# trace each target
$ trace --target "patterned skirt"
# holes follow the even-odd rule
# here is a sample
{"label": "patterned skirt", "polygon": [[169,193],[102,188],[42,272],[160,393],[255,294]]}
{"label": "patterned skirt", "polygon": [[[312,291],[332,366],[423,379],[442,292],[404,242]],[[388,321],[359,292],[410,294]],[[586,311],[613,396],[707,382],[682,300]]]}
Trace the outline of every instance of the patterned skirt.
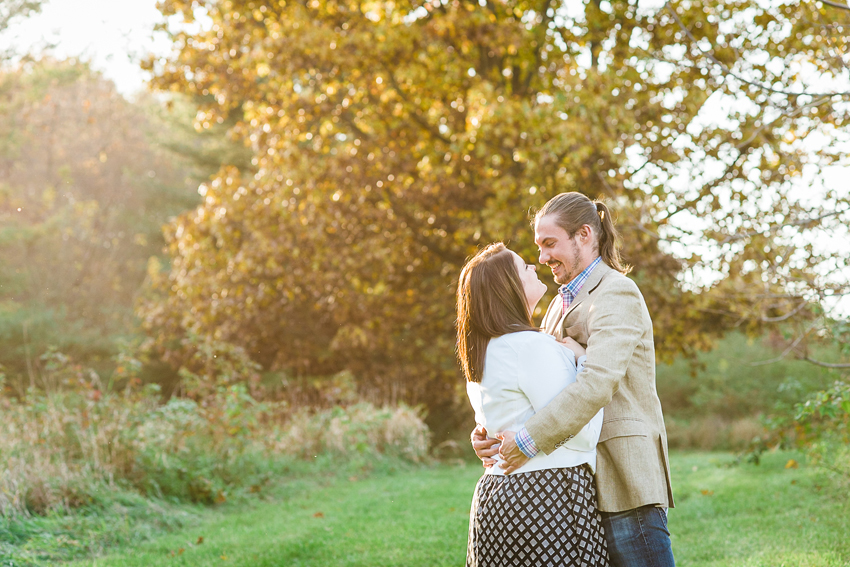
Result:
{"label": "patterned skirt", "polygon": [[472,503],[466,566],[471,567],[542,567],[546,566],[605,567],[609,565],[607,548],[600,516],[596,506],[596,492],[592,474],[583,466],[551,469],[508,475],[483,475],[477,484]]}

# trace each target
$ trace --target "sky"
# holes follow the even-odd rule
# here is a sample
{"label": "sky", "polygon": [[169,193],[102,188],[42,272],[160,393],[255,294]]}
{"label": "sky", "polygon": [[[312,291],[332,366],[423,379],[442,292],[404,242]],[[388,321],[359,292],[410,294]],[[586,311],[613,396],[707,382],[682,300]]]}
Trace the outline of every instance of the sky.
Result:
{"label": "sky", "polygon": [[166,55],[170,49],[170,44],[164,36],[154,37],[153,27],[164,19],[156,7],[156,0],[47,0],[40,13],[15,21],[0,41],[0,47],[11,47],[18,53],[38,51],[47,46],[55,45],[50,51],[58,58],[81,57],[91,62],[93,67],[115,82],[117,89],[123,94],[129,96],[145,88],[147,74],[139,68],[139,61],[149,54]]}

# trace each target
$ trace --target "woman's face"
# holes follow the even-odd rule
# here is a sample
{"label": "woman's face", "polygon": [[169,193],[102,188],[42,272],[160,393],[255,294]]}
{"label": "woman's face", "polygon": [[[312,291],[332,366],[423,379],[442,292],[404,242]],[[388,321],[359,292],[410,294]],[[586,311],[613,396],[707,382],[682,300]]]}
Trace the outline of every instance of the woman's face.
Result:
{"label": "woman's face", "polygon": [[517,254],[511,251],[514,258],[514,262],[524,289],[527,305],[528,305],[529,313],[533,313],[534,309],[547,290],[547,286],[538,278],[535,265],[525,263],[523,259]]}

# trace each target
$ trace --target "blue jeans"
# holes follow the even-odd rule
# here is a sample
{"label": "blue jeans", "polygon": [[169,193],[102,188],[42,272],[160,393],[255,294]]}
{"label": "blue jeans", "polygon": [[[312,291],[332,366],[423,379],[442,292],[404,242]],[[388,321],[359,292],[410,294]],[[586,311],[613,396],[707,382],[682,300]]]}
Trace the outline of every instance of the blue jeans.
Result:
{"label": "blue jeans", "polygon": [[670,534],[667,528],[667,513],[664,509],[649,505],[621,512],[600,512],[604,528],[612,567],[675,567],[671,546]]}

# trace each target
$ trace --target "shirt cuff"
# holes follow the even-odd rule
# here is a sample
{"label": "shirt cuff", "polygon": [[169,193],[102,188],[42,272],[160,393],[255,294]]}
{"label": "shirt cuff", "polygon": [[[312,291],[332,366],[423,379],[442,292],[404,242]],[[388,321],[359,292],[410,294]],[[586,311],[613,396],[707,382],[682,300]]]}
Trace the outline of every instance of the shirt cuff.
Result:
{"label": "shirt cuff", "polygon": [[577,358],[576,362],[577,372],[581,372],[583,369],[586,362],[587,357],[588,356],[584,355]]}
{"label": "shirt cuff", "polygon": [[534,441],[524,426],[517,434],[515,438],[515,442],[522,453],[530,459],[537,455],[539,451]]}

